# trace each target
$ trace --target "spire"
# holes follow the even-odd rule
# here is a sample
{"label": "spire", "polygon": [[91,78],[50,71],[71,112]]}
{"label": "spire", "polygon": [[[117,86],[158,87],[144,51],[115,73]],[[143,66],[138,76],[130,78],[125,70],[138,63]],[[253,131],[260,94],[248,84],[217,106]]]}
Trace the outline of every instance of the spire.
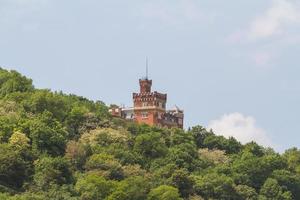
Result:
{"label": "spire", "polygon": [[146,78],[148,81],[148,63],[149,65],[148,61],[148,57],[146,57]]}

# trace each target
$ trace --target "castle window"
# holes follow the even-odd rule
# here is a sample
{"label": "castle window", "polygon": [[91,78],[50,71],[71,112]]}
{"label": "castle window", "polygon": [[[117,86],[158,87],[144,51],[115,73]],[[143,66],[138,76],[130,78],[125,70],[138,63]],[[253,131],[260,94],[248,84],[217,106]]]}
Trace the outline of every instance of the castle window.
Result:
{"label": "castle window", "polygon": [[158,119],[162,119],[162,116],[159,112],[158,115]]}
{"label": "castle window", "polygon": [[183,123],[183,120],[182,119],[178,119],[180,125],[184,124]]}
{"label": "castle window", "polygon": [[148,112],[143,112],[142,114],[142,118],[148,118]]}
{"label": "castle window", "polygon": [[142,106],[145,107],[149,106],[148,105],[148,103],[147,102],[143,102]]}

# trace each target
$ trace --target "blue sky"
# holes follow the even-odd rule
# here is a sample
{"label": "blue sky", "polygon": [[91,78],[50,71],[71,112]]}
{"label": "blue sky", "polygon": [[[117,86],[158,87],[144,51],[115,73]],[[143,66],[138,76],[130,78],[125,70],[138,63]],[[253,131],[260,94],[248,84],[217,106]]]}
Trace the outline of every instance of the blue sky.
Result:
{"label": "blue sky", "polygon": [[110,103],[131,105],[131,93],[138,90],[138,79],[144,75],[145,67],[145,57],[149,57],[150,73],[154,89],[168,93],[168,106],[177,105],[185,110],[186,127],[199,124],[214,129],[217,134],[232,135],[244,142],[255,140],[261,144],[274,147],[278,152],[293,146],[299,147],[300,102],[299,55],[300,4],[295,0],[258,0],[246,1],[228,0],[224,1],[214,0],[134,0],[128,1],[112,0],[0,0],[0,66],[9,69],[15,69],[32,78],[36,87],[53,89],[80,95]]}

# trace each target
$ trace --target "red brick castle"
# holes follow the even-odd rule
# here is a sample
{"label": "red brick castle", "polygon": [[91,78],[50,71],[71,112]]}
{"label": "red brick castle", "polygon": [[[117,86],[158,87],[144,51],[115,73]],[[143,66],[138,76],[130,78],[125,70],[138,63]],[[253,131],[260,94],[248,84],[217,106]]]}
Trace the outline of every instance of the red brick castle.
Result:
{"label": "red brick castle", "polygon": [[156,91],[152,92],[151,90],[152,84],[152,80],[149,80],[148,77],[139,80],[140,88],[140,93],[133,93],[133,102],[134,108],[129,108],[114,106],[111,107],[110,112],[113,116],[135,121],[142,124],[142,123],[154,126],[170,128],[174,127],[179,128],[183,128],[184,112],[176,106],[170,110],[166,110],[167,94],[163,94]]}

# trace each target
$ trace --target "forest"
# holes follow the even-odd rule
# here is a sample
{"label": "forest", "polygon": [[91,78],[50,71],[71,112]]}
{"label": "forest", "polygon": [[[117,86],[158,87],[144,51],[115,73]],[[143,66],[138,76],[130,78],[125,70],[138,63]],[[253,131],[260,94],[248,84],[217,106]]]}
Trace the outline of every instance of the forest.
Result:
{"label": "forest", "polygon": [[254,141],[243,145],[234,138],[226,138],[218,135],[200,125],[183,130],[179,129],[167,129],[142,125],[112,117],[108,112],[109,108],[104,102],[90,100],[80,96],[55,92],[48,89],[38,89],[34,87],[32,80],[13,70],[6,70],[0,67],[0,200],[158,200],[285,200],[300,199],[300,150],[296,148],[291,148],[280,154],[271,149],[259,145]]}

